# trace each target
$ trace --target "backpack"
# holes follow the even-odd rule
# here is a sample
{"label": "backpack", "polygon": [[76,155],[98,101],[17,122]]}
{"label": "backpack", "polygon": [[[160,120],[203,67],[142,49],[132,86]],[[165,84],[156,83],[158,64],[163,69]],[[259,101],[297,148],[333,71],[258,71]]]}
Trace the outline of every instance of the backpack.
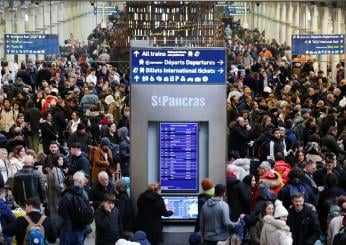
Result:
{"label": "backpack", "polygon": [[32,170],[26,171],[20,170],[14,175],[13,186],[13,191],[15,200],[18,204],[23,205],[28,198],[38,196],[38,192],[36,190],[34,183],[34,179],[33,172]]}
{"label": "backpack", "polygon": [[94,214],[93,210],[89,204],[88,200],[85,198],[83,198],[83,195],[72,194],[70,198],[68,198],[68,199],[70,203],[69,208],[69,212],[71,220],[74,226],[79,227],[84,227],[92,223],[94,218]]}
{"label": "backpack", "polygon": [[342,245],[346,244],[346,230],[344,225],[343,227],[341,227],[339,231],[334,237],[332,245]]}
{"label": "backpack", "polygon": [[42,215],[40,219],[37,223],[33,223],[29,216],[27,215],[23,216],[28,223],[28,226],[27,226],[25,235],[24,244],[29,245],[44,245],[46,244],[45,239],[45,233],[43,225],[42,225],[46,217],[47,216]]}
{"label": "backpack", "polygon": [[304,198],[307,202],[309,199],[308,195],[307,197],[308,192],[304,184],[295,185],[291,184],[289,185],[287,185],[287,186],[289,190],[290,196],[291,198],[294,194],[298,193],[302,193],[304,196]]}

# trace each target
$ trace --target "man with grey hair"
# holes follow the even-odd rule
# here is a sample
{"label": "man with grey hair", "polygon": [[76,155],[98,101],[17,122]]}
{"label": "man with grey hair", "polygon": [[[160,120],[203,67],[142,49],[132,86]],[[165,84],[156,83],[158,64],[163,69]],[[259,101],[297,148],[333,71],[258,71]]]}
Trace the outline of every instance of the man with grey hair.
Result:
{"label": "man with grey hair", "polygon": [[92,186],[92,187],[89,193],[89,199],[92,203],[94,209],[97,209],[104,199],[104,195],[108,193],[111,194],[115,194],[114,185],[110,183],[108,174],[104,171],[100,171],[98,175],[98,182]]}
{"label": "man with grey hair", "polygon": [[24,207],[25,203],[25,200],[31,197],[39,197],[41,202],[42,203],[46,203],[47,199],[46,180],[44,176],[34,165],[34,161],[33,156],[29,155],[25,155],[23,160],[24,164],[23,169],[19,170],[14,176],[13,184],[13,188],[12,188],[14,199],[20,206]]}
{"label": "man with grey hair", "polygon": [[91,224],[93,220],[93,211],[89,204],[88,197],[84,193],[84,187],[87,183],[87,179],[83,171],[77,171],[73,176],[74,186],[69,188],[64,192],[61,200],[59,204],[58,213],[62,221],[61,225],[60,244],[69,245],[84,244],[85,230],[87,226]]}
{"label": "man with grey hair", "polygon": [[259,183],[265,183],[269,185],[270,190],[276,194],[280,191],[283,184],[282,178],[280,174],[273,170],[271,164],[267,161],[263,161],[258,167]]}

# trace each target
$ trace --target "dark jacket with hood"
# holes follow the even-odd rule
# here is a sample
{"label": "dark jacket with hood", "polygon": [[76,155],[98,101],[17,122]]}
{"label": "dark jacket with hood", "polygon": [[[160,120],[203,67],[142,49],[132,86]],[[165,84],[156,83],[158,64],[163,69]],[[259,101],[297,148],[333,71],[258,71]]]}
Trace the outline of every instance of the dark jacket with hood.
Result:
{"label": "dark jacket with hood", "polygon": [[237,124],[233,129],[231,132],[229,142],[229,151],[235,151],[239,153],[240,157],[245,157],[247,153],[247,143],[248,143],[250,139],[250,135],[249,131],[245,128],[240,126],[238,122]]}
{"label": "dark jacket with hood", "polygon": [[85,195],[84,190],[82,187],[77,186],[73,186],[73,187],[66,189],[62,194],[62,198],[59,204],[58,214],[61,219],[61,232],[68,231],[82,231],[84,230],[86,226],[81,226],[74,223],[71,216],[71,210],[73,210],[73,208],[71,208],[72,203],[70,201],[72,196],[75,195],[81,196],[83,198],[88,199],[87,195]]}
{"label": "dark jacket with hood", "polygon": [[79,171],[83,171],[87,177],[90,177],[90,161],[86,153],[82,152],[81,153],[79,156],[72,156],[71,158],[71,162],[69,168],[69,174],[73,175],[75,172]]}
{"label": "dark jacket with hood", "polygon": [[111,183],[107,184],[109,185],[105,187],[103,186],[98,182],[97,184],[93,185],[89,193],[89,200],[93,202],[92,204],[95,210],[98,208],[103,201],[104,200],[104,196],[106,193],[113,194],[114,194],[115,190],[114,189],[114,185]]}
{"label": "dark jacket with hood", "polygon": [[65,109],[63,108],[58,104],[52,109],[53,123],[53,125],[55,128],[58,133],[59,131],[59,136],[65,130],[67,126],[67,122],[65,119],[67,118],[65,114]]}
{"label": "dark jacket with hood", "polygon": [[293,180],[289,180],[289,181],[280,191],[278,195],[278,200],[279,198],[282,202],[284,207],[287,209],[292,205],[292,199],[291,195],[295,193],[296,192],[302,192],[304,195],[304,201],[305,203],[309,203],[315,205],[316,203],[315,197],[313,191],[310,186],[303,181],[298,178],[294,178]]}
{"label": "dark jacket with hood", "polygon": [[117,240],[119,239],[123,229],[121,221],[120,214],[118,209],[114,207],[110,213],[106,211],[103,207],[99,207],[95,212],[96,234],[96,236],[95,245],[114,245]]}
{"label": "dark jacket with hood", "polygon": [[287,224],[290,228],[292,235],[293,241],[293,245],[313,245],[320,237],[321,232],[320,225],[316,212],[312,210],[312,208],[305,203],[303,209],[300,213],[295,211],[294,207],[289,208],[289,213],[287,221]]}
{"label": "dark jacket with hood", "polygon": [[247,209],[248,205],[244,205],[251,202],[252,194],[250,189],[246,188],[246,184],[235,177],[231,178],[227,178],[227,201],[230,208],[230,216],[231,220],[235,221],[239,218],[240,214],[248,214],[250,210]]}
{"label": "dark jacket with hood", "polygon": [[151,191],[147,190],[140,195],[137,201],[138,213],[137,211],[136,224],[137,230],[143,230],[147,235],[148,239],[151,243],[153,245],[163,242],[162,229],[163,227],[161,223],[161,215],[166,217],[171,216],[173,212],[167,210],[163,199],[158,193]]}

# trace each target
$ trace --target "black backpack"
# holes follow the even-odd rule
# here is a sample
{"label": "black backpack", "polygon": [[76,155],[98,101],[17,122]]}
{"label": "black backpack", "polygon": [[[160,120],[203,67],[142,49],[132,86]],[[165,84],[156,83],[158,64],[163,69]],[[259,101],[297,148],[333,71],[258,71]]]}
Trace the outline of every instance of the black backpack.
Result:
{"label": "black backpack", "polygon": [[15,201],[20,205],[24,205],[25,204],[25,200],[31,197],[35,197],[39,195],[35,187],[34,180],[33,171],[31,170],[27,171],[23,170],[20,170],[15,174],[13,182],[13,193]]}
{"label": "black backpack", "polygon": [[68,198],[70,204],[69,207],[69,214],[74,227],[80,228],[84,227],[92,223],[94,218],[94,214],[93,210],[89,204],[88,200],[81,195],[79,195],[72,193]]}
{"label": "black backpack", "polygon": [[[346,230],[344,225],[343,227],[341,227],[338,233],[334,236],[333,243],[332,245],[342,245],[346,244]],[[346,217],[342,218],[345,219],[345,218]],[[344,224],[344,219],[343,222]]]}

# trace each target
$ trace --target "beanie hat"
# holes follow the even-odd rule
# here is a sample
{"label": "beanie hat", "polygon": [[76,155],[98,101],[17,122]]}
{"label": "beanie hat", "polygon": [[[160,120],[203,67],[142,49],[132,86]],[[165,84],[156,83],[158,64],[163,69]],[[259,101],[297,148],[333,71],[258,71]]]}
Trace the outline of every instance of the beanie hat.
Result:
{"label": "beanie hat", "polygon": [[271,170],[271,164],[267,161],[263,161],[259,166],[259,168],[262,168],[266,170]]}
{"label": "beanie hat", "polygon": [[226,186],[222,184],[217,184],[215,187],[215,196],[220,196],[220,195],[225,193],[226,191]]}
{"label": "beanie hat", "polygon": [[201,241],[202,243],[202,238],[200,233],[196,232],[195,232],[191,234],[189,238],[189,244],[192,245],[198,245],[202,244]]}
{"label": "beanie hat", "polygon": [[111,95],[109,95],[105,97],[105,102],[108,106],[109,105],[114,102],[115,102],[114,97]]}
{"label": "beanie hat", "polygon": [[285,208],[280,200],[276,200],[275,203],[275,207],[274,218],[279,218],[284,216],[288,216],[288,212],[286,208]]}
{"label": "beanie hat", "polygon": [[135,232],[133,236],[132,241],[139,243],[141,245],[150,245],[149,241],[147,240],[146,233],[140,230],[139,230]]}
{"label": "beanie hat", "polygon": [[100,144],[101,146],[105,146],[105,145],[109,147],[110,145],[110,141],[107,137],[103,137],[105,138],[102,138]]}
{"label": "beanie hat", "polygon": [[118,137],[121,138],[127,137],[128,135],[128,129],[126,127],[122,127],[118,129],[117,134],[118,132]]}
{"label": "beanie hat", "polygon": [[213,188],[213,184],[212,180],[208,178],[204,178],[201,183],[202,188],[205,192],[206,191],[210,189]]}
{"label": "beanie hat", "polygon": [[77,126],[77,130],[81,130],[86,128],[85,124],[83,123],[79,123]]}

